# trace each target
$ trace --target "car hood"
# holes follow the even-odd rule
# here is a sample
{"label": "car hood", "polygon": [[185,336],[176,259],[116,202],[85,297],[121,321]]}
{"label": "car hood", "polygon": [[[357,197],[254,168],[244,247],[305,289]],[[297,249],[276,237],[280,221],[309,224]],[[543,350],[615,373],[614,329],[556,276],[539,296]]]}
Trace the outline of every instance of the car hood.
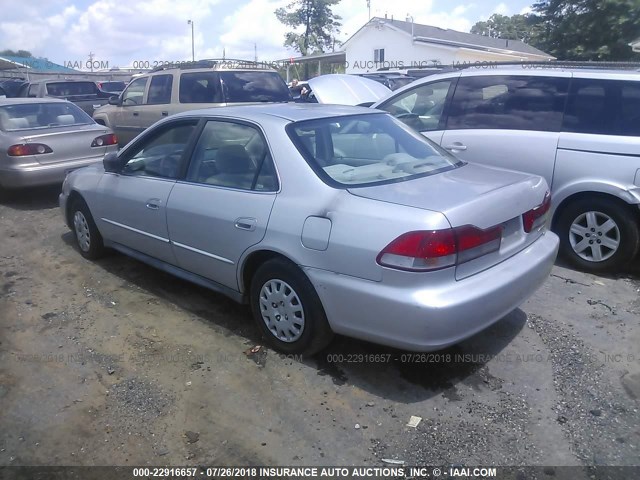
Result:
{"label": "car hood", "polygon": [[344,74],[329,74],[310,79],[308,82],[318,102],[326,104],[359,105],[365,103],[375,102],[391,94],[391,90],[377,81],[357,76]]}
{"label": "car hood", "polygon": [[538,176],[507,170],[497,169],[475,164],[466,164],[460,167],[434,175],[401,182],[376,186],[347,189],[354,195],[397,204],[410,206],[443,213],[454,227],[468,224],[483,228],[487,228],[516,217],[541,204],[548,188],[544,179]]}

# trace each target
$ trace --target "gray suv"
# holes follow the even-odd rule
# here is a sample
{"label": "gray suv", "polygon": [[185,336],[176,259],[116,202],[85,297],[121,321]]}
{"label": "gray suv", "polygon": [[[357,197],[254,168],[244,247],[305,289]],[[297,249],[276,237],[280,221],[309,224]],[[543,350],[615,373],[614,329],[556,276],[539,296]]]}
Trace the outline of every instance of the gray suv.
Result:
{"label": "gray suv", "polygon": [[373,106],[390,112],[463,160],[537,174],[544,177],[552,189],[552,229],[560,235],[562,255],[579,269],[594,272],[617,269],[636,257],[640,243],[640,73],[634,71],[574,68],[542,68],[525,64],[520,66],[498,67],[482,70],[470,69],[431,76],[408,85]]}
{"label": "gray suv", "polygon": [[95,111],[93,117],[96,122],[108,126],[116,133],[120,145],[124,146],[140,133],[158,120],[183,111],[205,108],[247,103],[286,102],[292,100],[289,91],[282,77],[275,71],[260,63],[228,59],[224,60],[205,60],[192,63],[162,66],[133,79],[121,94],[110,98],[109,104]]}

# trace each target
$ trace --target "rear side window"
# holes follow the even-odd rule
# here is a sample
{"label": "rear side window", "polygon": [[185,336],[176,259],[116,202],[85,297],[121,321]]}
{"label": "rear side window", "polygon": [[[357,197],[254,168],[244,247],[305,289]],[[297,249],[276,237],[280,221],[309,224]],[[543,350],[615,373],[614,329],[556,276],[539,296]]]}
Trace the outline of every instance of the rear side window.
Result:
{"label": "rear side window", "polygon": [[226,101],[231,103],[248,102],[286,102],[292,100],[289,91],[282,77],[276,72],[253,71],[245,72],[234,72],[228,71],[219,73],[222,80]]}
{"label": "rear side window", "polygon": [[460,78],[453,97],[447,123],[447,129],[497,129],[551,131],[560,131],[569,82],[569,78],[563,78],[532,76],[479,76]]}
{"label": "rear side window", "polygon": [[173,75],[156,75],[151,78],[150,86],[147,97],[147,104],[165,104],[170,103],[171,99]]}
{"label": "rear side window", "polygon": [[640,82],[628,82],[616,80],[582,79],[577,77],[572,82],[563,125],[563,130],[568,132],[626,136],[640,136]]}
{"label": "rear side window", "polygon": [[195,72],[181,74],[180,78],[179,97],[180,103],[219,103],[223,102],[221,92],[219,76],[217,72]]}
{"label": "rear side window", "polygon": [[64,97],[78,95],[88,95],[97,94],[98,92],[97,88],[94,82],[57,82],[53,83],[47,83],[46,85],[47,95]]}

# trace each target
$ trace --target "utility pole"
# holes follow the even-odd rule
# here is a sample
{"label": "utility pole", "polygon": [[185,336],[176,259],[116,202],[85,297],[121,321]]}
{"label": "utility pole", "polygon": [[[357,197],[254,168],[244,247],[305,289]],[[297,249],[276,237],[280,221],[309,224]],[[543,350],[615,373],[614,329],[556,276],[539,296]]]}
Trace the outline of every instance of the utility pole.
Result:
{"label": "utility pole", "polygon": [[192,20],[188,20],[187,24],[191,25],[191,36],[192,56],[192,62],[195,62],[195,58],[194,41],[194,23]]}
{"label": "utility pole", "polygon": [[371,18],[371,0],[367,0],[368,15],[369,21]]}
{"label": "utility pole", "polygon": [[258,44],[254,43],[254,60],[257,64],[258,59],[257,54],[257,45]]}
{"label": "utility pole", "polygon": [[95,56],[93,52],[90,52],[88,56],[89,58],[90,67],[90,71],[93,72],[93,60],[94,56]]}

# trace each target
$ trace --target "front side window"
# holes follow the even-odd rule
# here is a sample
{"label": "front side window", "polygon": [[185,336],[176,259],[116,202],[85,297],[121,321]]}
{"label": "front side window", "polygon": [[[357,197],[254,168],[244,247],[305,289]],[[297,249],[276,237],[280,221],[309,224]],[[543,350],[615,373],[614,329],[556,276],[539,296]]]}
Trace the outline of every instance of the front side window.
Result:
{"label": "front side window", "polygon": [[149,77],[143,77],[132,81],[122,95],[122,106],[133,105],[138,105],[142,104],[144,93],[145,88]]}
{"label": "front side window", "polygon": [[7,105],[0,107],[0,129],[4,131],[12,131],[43,128],[78,125],[87,125],[95,123],[87,114],[76,105],[68,102],[55,103],[35,103]]}
{"label": "front side window", "polygon": [[377,108],[387,111],[411,127],[419,131],[429,131],[438,130],[443,128],[441,120],[448,93],[452,83],[455,80],[445,80],[418,86],[418,87],[408,90]]}
{"label": "front side window", "polygon": [[222,103],[222,97],[218,72],[194,72],[192,73],[184,73],[180,76],[179,99],[180,103]]}
{"label": "front side window", "polygon": [[173,77],[172,75],[154,75],[151,80],[147,97],[147,104],[167,104],[171,102],[171,98]]}
{"label": "front side window", "polygon": [[460,77],[450,107],[446,128],[450,130],[455,129],[496,129],[550,131],[560,131],[569,82],[569,78],[532,76],[479,76],[475,77]]}
{"label": "front side window", "polygon": [[290,92],[281,76],[277,72],[258,71],[240,72],[236,72],[230,71],[220,72],[220,76],[223,84],[225,100],[230,103],[253,102],[286,102],[291,100]]}
{"label": "front side window", "polygon": [[388,114],[367,114],[354,116],[332,117],[293,123],[287,127],[288,134],[300,152],[317,174],[327,183],[336,187],[367,186],[402,181],[434,174],[461,166],[462,162]]}
{"label": "front side window", "polygon": [[224,121],[209,121],[204,128],[195,148],[187,174],[186,181],[197,183],[239,189],[261,191],[276,191],[278,187],[277,177],[269,149],[263,137],[257,128],[248,125]]}
{"label": "front side window", "polygon": [[129,155],[121,173],[136,176],[149,176],[173,179],[178,178],[184,152],[196,128],[197,121],[190,121],[170,124],[166,126],[162,130],[143,139],[140,144],[135,146],[131,156]]}
{"label": "front side window", "polygon": [[615,80],[583,79],[573,79],[563,125],[563,131],[579,133],[630,136],[640,136],[640,82],[632,82]]}

